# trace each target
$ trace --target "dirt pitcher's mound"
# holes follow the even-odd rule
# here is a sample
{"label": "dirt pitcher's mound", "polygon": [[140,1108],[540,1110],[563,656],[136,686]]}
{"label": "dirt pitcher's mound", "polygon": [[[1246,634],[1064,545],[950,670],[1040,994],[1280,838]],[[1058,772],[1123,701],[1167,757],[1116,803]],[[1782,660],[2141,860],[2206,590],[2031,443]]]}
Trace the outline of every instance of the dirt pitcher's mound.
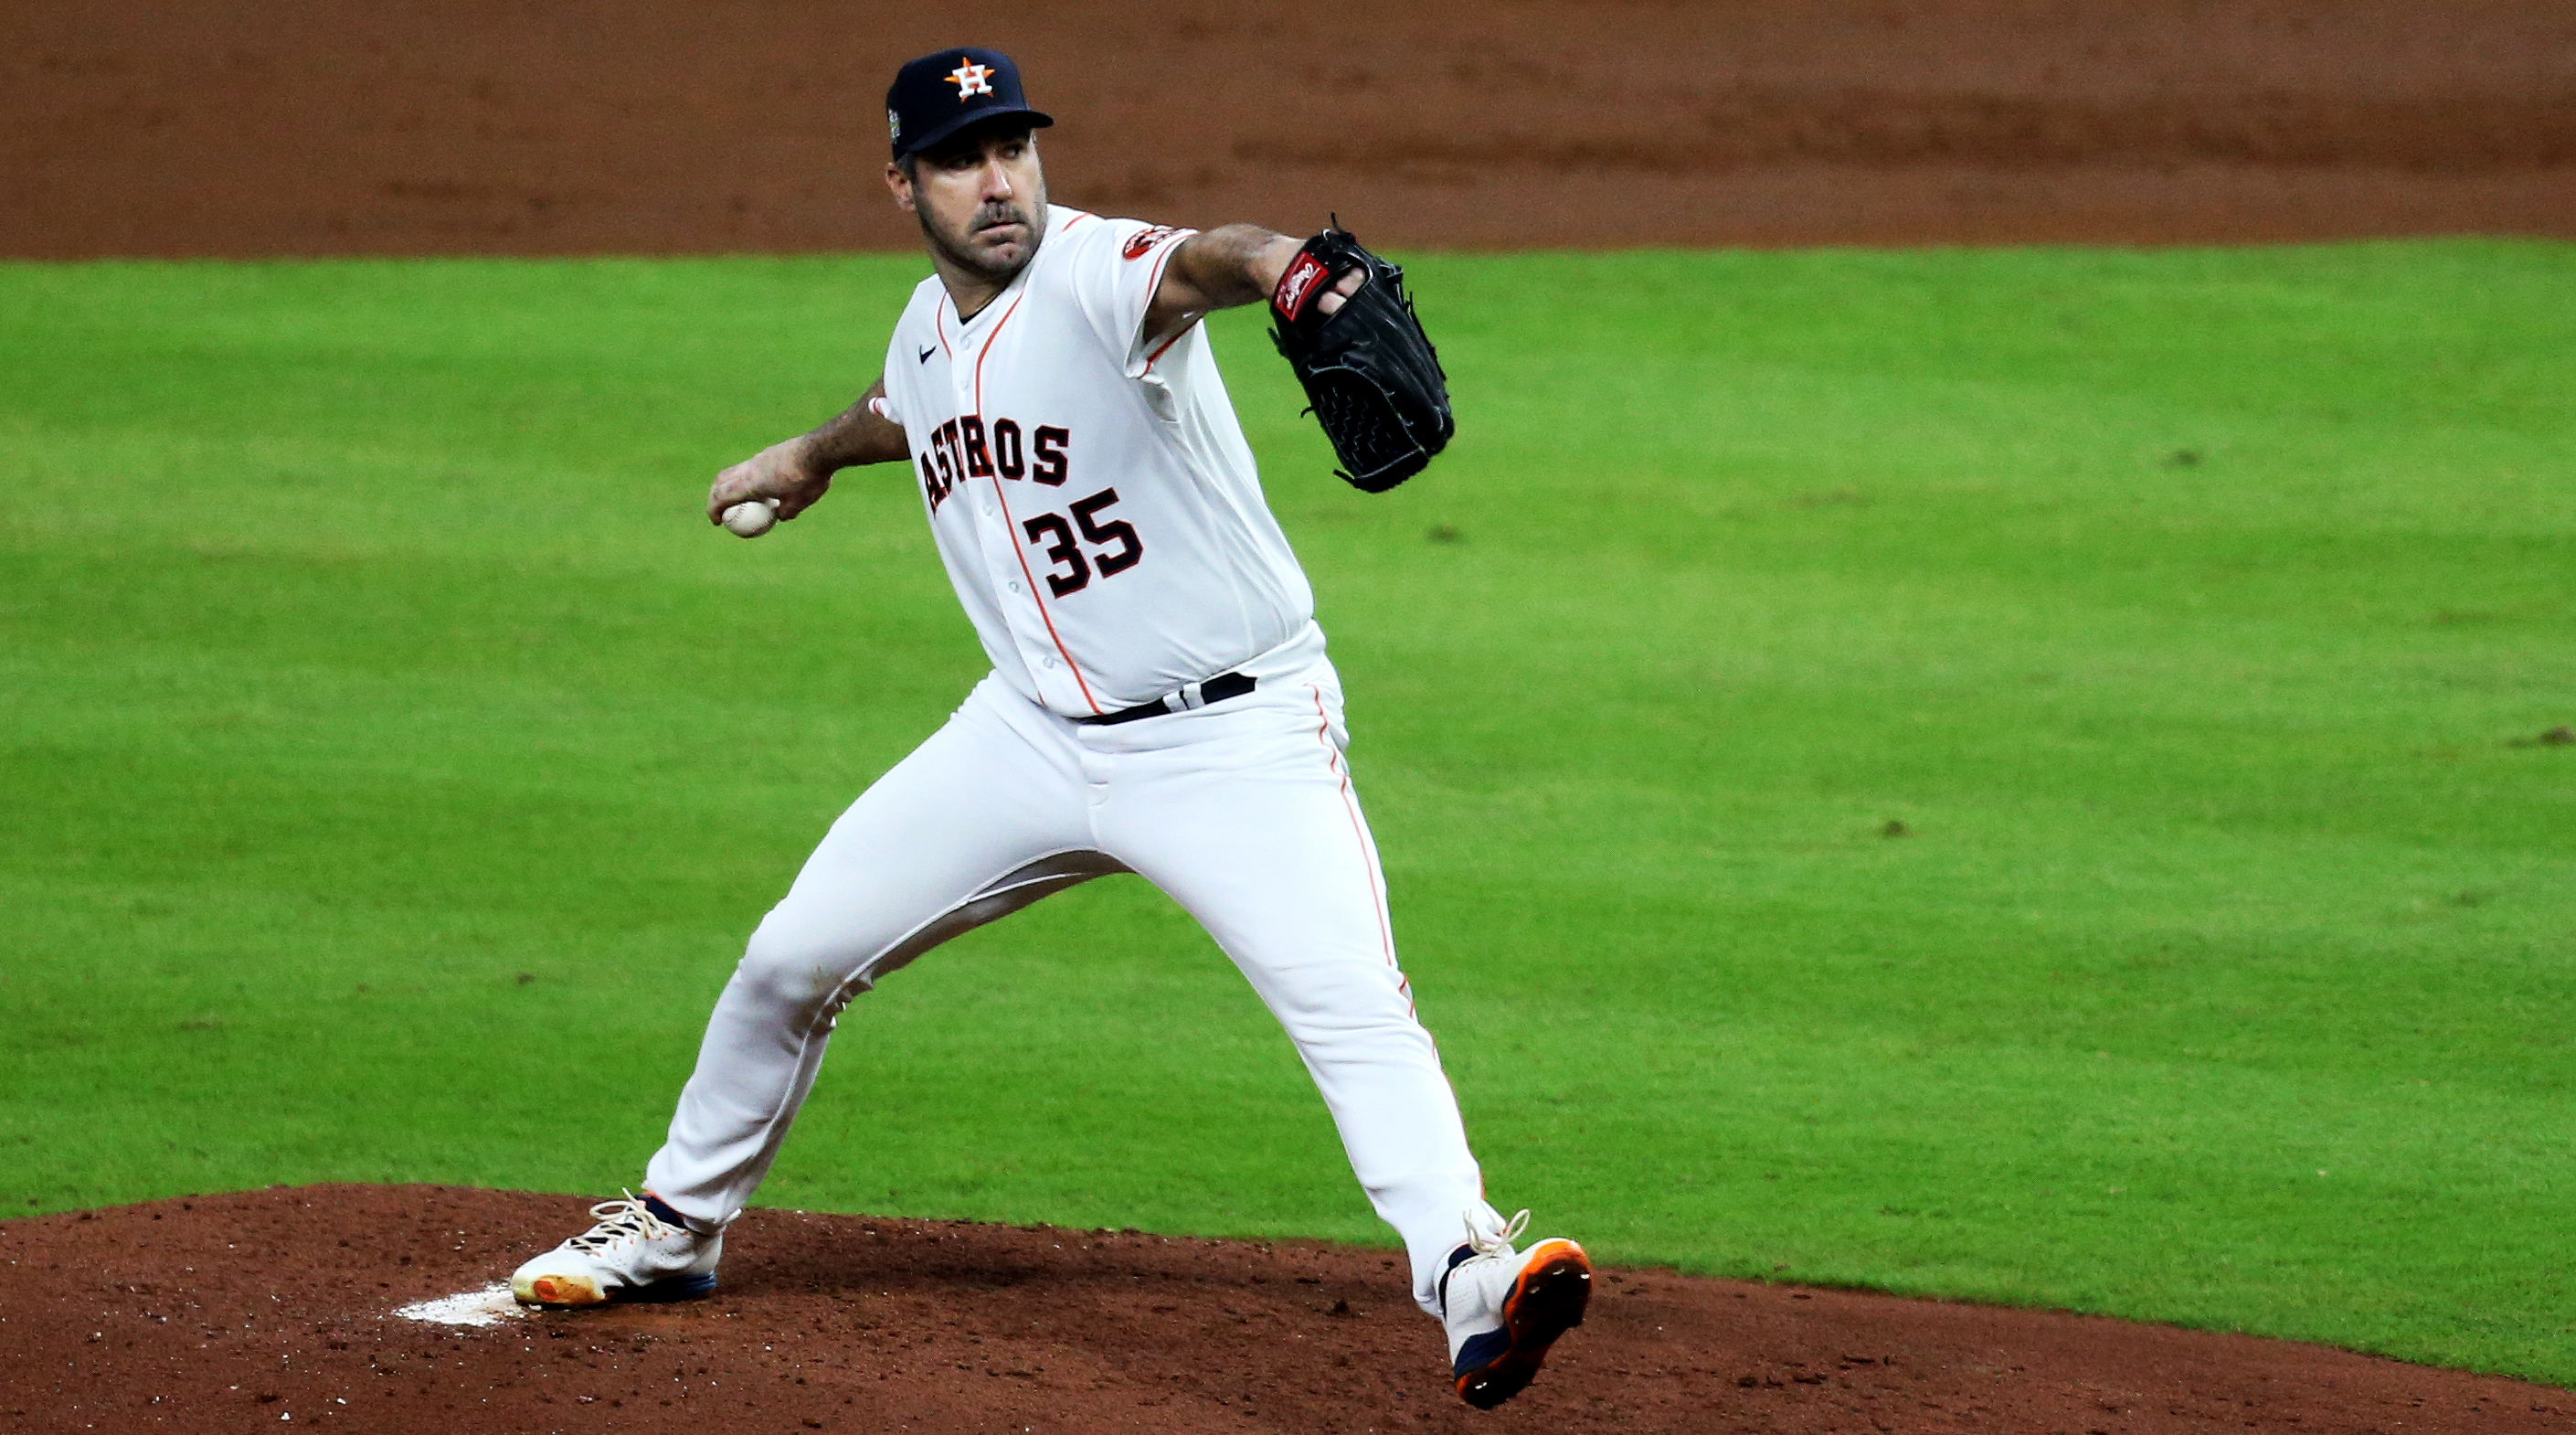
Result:
{"label": "dirt pitcher's mound", "polygon": [[371,1432],[967,1432],[1799,1431],[1803,1432],[2534,1431],[2569,1429],[2576,1393],[2297,1345],[2076,1317],[1605,1269],[1586,1326],[1563,1342],[1537,1384],[1502,1411],[1479,1415],[1448,1391],[1439,1329],[1412,1308],[1391,1253],[1298,1242],[1264,1245],[1143,1235],[752,1211],[733,1230],[720,1293],[702,1302],[530,1315],[490,1299],[478,1325],[437,1324],[396,1313],[421,1301],[491,1290],[518,1262],[584,1222],[579,1199],[446,1188],[331,1186],[226,1195],[0,1223],[0,1424],[13,1431],[277,1431],[282,1425]]}

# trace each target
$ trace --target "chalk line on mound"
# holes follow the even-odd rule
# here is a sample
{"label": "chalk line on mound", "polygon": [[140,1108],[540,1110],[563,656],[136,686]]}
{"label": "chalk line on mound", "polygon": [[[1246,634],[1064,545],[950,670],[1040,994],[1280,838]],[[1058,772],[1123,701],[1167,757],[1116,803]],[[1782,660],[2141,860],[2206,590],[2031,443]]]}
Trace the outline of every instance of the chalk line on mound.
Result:
{"label": "chalk line on mound", "polygon": [[463,1326],[488,1327],[525,1317],[525,1312],[514,1299],[508,1285],[496,1284],[486,1288],[405,1306],[394,1312],[398,1316],[423,1322]]}

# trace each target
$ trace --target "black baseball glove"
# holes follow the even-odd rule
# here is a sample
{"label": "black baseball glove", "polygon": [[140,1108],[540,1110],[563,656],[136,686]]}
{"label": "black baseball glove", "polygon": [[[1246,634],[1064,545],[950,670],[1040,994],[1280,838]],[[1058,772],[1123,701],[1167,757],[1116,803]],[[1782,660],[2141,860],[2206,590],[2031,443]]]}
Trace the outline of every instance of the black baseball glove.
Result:
{"label": "black baseball glove", "polygon": [[[1364,250],[1349,232],[1330,226],[1304,244],[1284,272],[1272,298],[1273,342],[1294,370],[1341,463],[1340,476],[1365,492],[1384,492],[1422,470],[1456,431],[1443,371],[1403,289],[1401,269]],[[1317,301],[1355,269],[1365,274],[1361,287],[1328,316]]]}

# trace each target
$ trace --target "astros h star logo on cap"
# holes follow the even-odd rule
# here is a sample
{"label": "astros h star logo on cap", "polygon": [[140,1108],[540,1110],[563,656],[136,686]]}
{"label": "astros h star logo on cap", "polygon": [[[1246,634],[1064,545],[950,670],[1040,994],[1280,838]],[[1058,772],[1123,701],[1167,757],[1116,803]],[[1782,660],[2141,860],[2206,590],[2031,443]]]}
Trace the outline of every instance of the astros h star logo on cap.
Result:
{"label": "astros h star logo on cap", "polygon": [[959,87],[958,99],[961,103],[977,94],[989,95],[993,93],[988,78],[993,72],[989,67],[968,59],[946,77]]}

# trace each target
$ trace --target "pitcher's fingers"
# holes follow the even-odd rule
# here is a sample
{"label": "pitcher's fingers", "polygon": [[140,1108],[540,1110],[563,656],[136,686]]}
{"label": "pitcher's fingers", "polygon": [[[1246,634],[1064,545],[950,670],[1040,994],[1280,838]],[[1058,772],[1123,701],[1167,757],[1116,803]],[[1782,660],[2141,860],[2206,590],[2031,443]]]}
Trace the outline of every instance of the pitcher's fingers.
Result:
{"label": "pitcher's fingers", "polygon": [[1337,312],[1344,302],[1346,296],[1356,293],[1366,277],[1364,271],[1354,269],[1328,292],[1317,300],[1317,306],[1320,312],[1327,315]]}
{"label": "pitcher's fingers", "polygon": [[711,523],[721,526],[724,510],[752,497],[756,484],[751,463],[733,465],[719,472],[710,488],[707,503],[707,512]]}

